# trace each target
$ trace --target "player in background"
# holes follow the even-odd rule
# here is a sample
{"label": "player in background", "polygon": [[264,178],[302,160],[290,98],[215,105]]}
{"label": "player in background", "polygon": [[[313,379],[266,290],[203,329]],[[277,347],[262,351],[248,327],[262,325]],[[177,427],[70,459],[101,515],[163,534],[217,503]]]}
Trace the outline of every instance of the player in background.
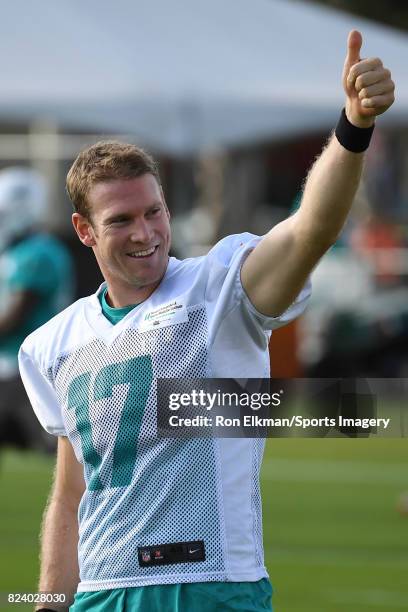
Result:
{"label": "player in background", "polygon": [[[259,473],[264,440],[237,438],[156,439],[156,379],[161,378],[269,378],[268,342],[271,331],[302,313],[310,292],[307,277],[341,231],[357,188],[376,116],[386,111],[393,102],[394,83],[379,58],[360,59],[361,35],[354,30],[349,36],[343,78],[347,104],[335,132],[309,174],[300,209],[261,238],[246,234],[224,237],[206,256],[182,261],[168,257],[171,236],[168,212],[155,163],[142,150],[119,143],[99,143],[79,154],[68,175],[67,188],[74,206],[73,223],[81,243],[92,249],[105,280],[96,294],[77,302],[27,338],[20,351],[20,369],[32,406],[45,430],[59,437],[55,482],[43,525],[40,591],[65,593],[75,612],[148,610],[152,612],[181,610],[258,612],[271,609],[271,586],[263,558]],[[46,609],[62,609],[57,601],[47,604]]]}
{"label": "player in background", "polygon": [[40,231],[40,225],[44,223],[47,206],[47,189],[43,177],[34,170],[23,167],[12,167],[0,171],[0,386],[0,443],[13,444],[21,448],[49,450],[55,446],[27,409],[27,399],[18,372],[17,356],[20,345],[26,336],[51,318],[71,302],[73,295],[72,289],[73,281],[71,259],[64,245],[57,239]]}

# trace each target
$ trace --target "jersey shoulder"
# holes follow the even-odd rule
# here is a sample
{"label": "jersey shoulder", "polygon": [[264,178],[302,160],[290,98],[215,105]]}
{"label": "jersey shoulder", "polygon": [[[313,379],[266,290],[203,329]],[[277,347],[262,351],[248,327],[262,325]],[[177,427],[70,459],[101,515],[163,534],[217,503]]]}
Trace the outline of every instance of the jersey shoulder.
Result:
{"label": "jersey shoulder", "polygon": [[205,274],[213,274],[219,267],[224,268],[229,268],[236,257],[241,258],[243,253],[247,249],[254,248],[261,239],[260,237],[250,233],[241,233],[227,236],[219,241],[203,256],[188,258],[181,260],[171,258],[172,261],[167,278],[179,282],[188,278],[189,282],[196,277]]}
{"label": "jersey shoulder", "polygon": [[226,267],[230,266],[234,257],[236,256],[240,257],[243,250],[249,247],[255,248],[256,245],[262,238],[246,231],[245,233],[235,234],[227,236],[215,244],[209,252],[206,257],[211,264],[216,262]]}
{"label": "jersey shoulder", "polygon": [[84,310],[87,303],[93,300],[95,296],[90,296],[80,299],[75,302],[53,317],[26,337],[20,349],[27,354],[40,366],[45,369],[56,357],[68,351],[70,347],[82,344],[91,330],[84,324],[86,320],[84,314]]}
{"label": "jersey shoulder", "polygon": [[60,240],[50,235],[41,233],[30,236],[19,242],[9,250],[9,255],[17,260],[34,260],[38,258],[52,260],[53,262],[61,260],[65,263],[66,261],[70,261],[70,256],[67,248]]}
{"label": "jersey shoulder", "polygon": [[[247,233],[228,236],[216,243],[205,255],[180,260],[170,257],[169,266],[161,289],[160,296],[170,300],[179,295],[187,295],[190,304],[207,301],[208,290],[218,295],[230,268],[233,274],[245,252],[245,246],[253,242],[253,249],[260,237]],[[152,304],[156,297],[153,293]]]}

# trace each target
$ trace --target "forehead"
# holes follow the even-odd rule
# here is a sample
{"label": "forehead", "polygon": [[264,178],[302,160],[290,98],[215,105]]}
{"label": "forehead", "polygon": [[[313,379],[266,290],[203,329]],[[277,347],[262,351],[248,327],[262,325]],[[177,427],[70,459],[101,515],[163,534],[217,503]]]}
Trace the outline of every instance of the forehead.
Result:
{"label": "forehead", "polygon": [[151,174],[146,174],[136,178],[126,179],[118,179],[96,183],[90,190],[88,196],[88,200],[92,213],[101,214],[116,209],[131,208],[135,210],[143,208],[159,202],[163,202],[163,196],[162,191],[155,177]]}

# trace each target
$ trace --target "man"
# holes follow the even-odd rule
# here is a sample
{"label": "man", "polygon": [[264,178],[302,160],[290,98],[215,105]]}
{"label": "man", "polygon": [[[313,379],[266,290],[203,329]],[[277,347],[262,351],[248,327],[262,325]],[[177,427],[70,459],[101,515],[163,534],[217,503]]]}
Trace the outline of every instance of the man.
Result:
{"label": "man", "polygon": [[43,219],[47,204],[47,192],[44,178],[31,168],[13,167],[0,171],[0,389],[0,443],[13,444],[21,448],[32,448],[46,450],[54,449],[52,442],[39,425],[32,412],[27,410],[25,393],[18,372],[17,354],[22,342],[27,335],[47,321],[69,304],[72,299],[72,269],[70,257],[64,245],[58,240],[40,231],[39,224]]}
{"label": "man", "polygon": [[356,191],[375,116],[392,105],[394,84],[379,59],[360,60],[361,35],[354,30],[349,37],[343,80],[346,96],[346,111],[328,145],[309,175],[300,210],[261,238],[245,234],[225,238],[204,257],[180,261],[168,257],[170,242],[169,214],[154,161],[135,147],[118,143],[99,143],[79,155],[68,174],[67,187],[74,206],[73,224],[81,242],[93,250],[105,280],[97,294],[77,302],[25,341],[20,352],[20,371],[37,417],[48,431],[59,436],[55,483],[44,521],[40,590],[72,596],[78,590],[72,610],[177,610],[271,610],[271,588],[263,561],[261,514],[258,478],[263,449],[262,439],[156,439],[156,378],[240,377],[260,378],[269,376],[268,343],[270,331],[301,313],[309,294],[308,275],[341,230]]}

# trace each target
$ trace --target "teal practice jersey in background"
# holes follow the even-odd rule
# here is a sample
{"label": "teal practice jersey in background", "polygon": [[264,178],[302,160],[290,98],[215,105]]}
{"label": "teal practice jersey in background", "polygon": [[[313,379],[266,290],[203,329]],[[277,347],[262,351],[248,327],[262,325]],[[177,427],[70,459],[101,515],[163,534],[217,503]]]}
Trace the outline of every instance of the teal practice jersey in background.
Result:
{"label": "teal practice jersey in background", "polygon": [[18,329],[0,336],[0,372],[11,375],[17,373],[17,354],[20,346],[27,335],[46,322],[71,302],[73,298],[73,267],[70,254],[64,244],[58,239],[46,234],[36,234],[23,239],[6,249],[0,256],[0,313],[5,312],[9,307],[14,293],[22,291],[28,291],[33,294],[35,301],[33,308]]}

